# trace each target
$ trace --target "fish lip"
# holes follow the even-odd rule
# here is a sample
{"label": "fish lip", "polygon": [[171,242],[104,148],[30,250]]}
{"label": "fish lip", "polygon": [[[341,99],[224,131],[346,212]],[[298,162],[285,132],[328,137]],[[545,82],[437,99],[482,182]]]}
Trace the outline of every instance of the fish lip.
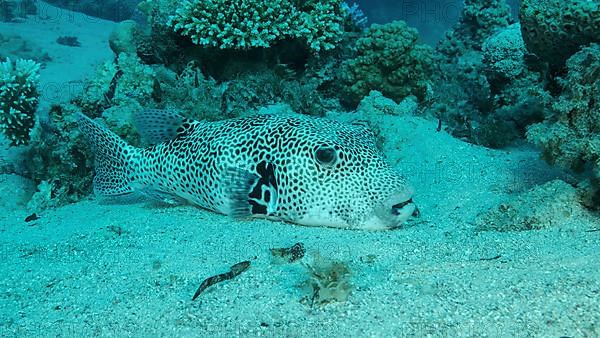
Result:
{"label": "fish lip", "polygon": [[412,203],[414,204],[413,201],[412,197],[407,200],[403,202],[398,203],[391,206],[392,209],[392,213],[396,215],[398,214],[400,213],[398,212],[406,206]]}
{"label": "fish lip", "polygon": [[414,210],[412,212],[410,216],[413,217],[419,217],[420,215],[420,211],[419,209],[416,205],[411,197],[407,200],[403,202],[399,203],[396,204],[392,206],[392,214],[396,216],[400,215],[403,209],[408,206],[410,205],[414,206]]}
{"label": "fish lip", "polygon": [[419,212],[413,200],[412,189],[404,189],[387,197],[375,210],[374,216],[377,217],[382,224],[386,224],[386,229],[391,229],[400,227],[413,216],[418,215]]}

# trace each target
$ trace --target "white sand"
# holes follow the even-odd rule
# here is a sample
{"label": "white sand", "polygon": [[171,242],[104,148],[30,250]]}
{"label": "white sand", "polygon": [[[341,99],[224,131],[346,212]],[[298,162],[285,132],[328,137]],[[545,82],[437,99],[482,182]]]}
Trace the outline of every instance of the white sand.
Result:
{"label": "white sand", "polygon": [[[519,232],[476,232],[473,222],[477,214],[494,206],[510,194],[564,175],[541,162],[535,150],[524,147],[507,152],[490,150],[464,143],[436,130],[436,123],[417,118],[386,116],[385,133],[398,136],[387,141],[386,151],[392,162],[409,177],[417,192],[415,199],[423,213],[416,223],[403,229],[384,232],[369,232],[304,227],[268,221],[237,221],[189,206],[165,207],[142,201],[109,203],[91,200],[43,212],[37,221],[25,224],[26,210],[8,207],[12,203],[0,203],[0,236],[2,260],[0,279],[0,336],[139,336],[198,336],[215,337],[248,336],[290,337],[479,336],[551,336],[592,337],[600,335],[600,232],[585,232],[600,227],[599,219],[587,214],[549,229]],[[310,252],[319,251],[323,256],[349,263],[354,289],[348,301],[313,308],[300,302],[303,295],[298,286],[307,276],[301,264],[272,265],[268,248],[290,246],[300,240]],[[61,58],[58,46],[53,60],[72,60],[46,68],[42,81],[79,79],[92,60],[80,60],[66,48]],[[250,269],[233,280],[211,287],[192,303],[191,297],[204,278],[227,271],[230,266],[245,259],[253,261]],[[85,46],[92,43],[92,28],[80,25],[77,35]],[[35,27],[26,27],[33,38]],[[118,227],[122,229],[120,236],[113,230]],[[0,196],[10,202],[10,194]]]}

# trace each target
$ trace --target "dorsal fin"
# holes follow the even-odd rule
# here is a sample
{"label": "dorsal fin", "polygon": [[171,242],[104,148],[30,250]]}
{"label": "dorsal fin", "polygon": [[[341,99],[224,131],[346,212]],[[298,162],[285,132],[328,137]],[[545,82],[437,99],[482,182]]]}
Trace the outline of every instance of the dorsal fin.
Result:
{"label": "dorsal fin", "polygon": [[180,135],[188,133],[193,120],[188,119],[179,113],[175,111],[155,109],[151,109],[134,113],[134,125],[144,140],[152,144],[162,143],[173,139]]}

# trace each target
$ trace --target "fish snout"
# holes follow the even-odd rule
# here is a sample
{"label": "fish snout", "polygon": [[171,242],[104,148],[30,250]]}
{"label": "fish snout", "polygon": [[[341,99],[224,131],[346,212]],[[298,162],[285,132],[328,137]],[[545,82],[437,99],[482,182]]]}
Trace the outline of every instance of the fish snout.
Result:
{"label": "fish snout", "polygon": [[379,208],[381,209],[376,212],[380,218],[388,220],[391,224],[391,227],[396,227],[400,226],[412,216],[417,217],[419,216],[420,212],[413,200],[413,193],[412,189],[406,189],[406,190],[393,194],[386,199]]}
{"label": "fish snout", "polygon": [[419,217],[420,213],[420,212],[418,208],[414,203],[412,197],[407,200],[403,202],[399,203],[396,204],[391,207],[391,213],[396,216],[400,216],[404,217],[405,214],[408,214],[413,217]]}

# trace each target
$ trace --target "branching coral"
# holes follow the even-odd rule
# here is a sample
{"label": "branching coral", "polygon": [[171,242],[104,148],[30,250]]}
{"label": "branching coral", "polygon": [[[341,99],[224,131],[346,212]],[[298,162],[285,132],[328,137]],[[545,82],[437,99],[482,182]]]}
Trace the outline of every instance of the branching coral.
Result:
{"label": "branching coral", "polygon": [[171,16],[168,24],[177,32],[184,36],[190,37],[193,43],[203,46],[214,47],[221,49],[244,49],[262,47],[270,47],[279,41],[290,39],[299,39],[305,42],[309,49],[315,52],[333,49],[343,33],[344,16],[345,12],[342,7],[343,0],[334,0],[320,1],[312,0],[299,2],[290,0],[242,0],[233,2],[222,0],[190,0],[181,4],[175,14]]}
{"label": "branching coral", "polygon": [[365,35],[356,42],[356,56],[343,63],[340,76],[344,85],[346,97],[350,104],[355,105],[372,90],[380,91],[386,96],[398,102],[408,96],[413,95],[422,101],[427,95],[433,70],[433,65],[431,49],[427,46],[417,42],[419,36],[417,30],[408,26],[404,21],[396,21],[383,25],[375,24],[365,31]]}
{"label": "branching coral", "polygon": [[4,62],[0,63],[0,130],[7,136],[10,141],[11,145],[15,146],[27,144],[29,140],[29,134],[35,123],[35,113],[39,102],[38,81],[40,64],[31,60],[19,59],[14,63],[9,58]]}

